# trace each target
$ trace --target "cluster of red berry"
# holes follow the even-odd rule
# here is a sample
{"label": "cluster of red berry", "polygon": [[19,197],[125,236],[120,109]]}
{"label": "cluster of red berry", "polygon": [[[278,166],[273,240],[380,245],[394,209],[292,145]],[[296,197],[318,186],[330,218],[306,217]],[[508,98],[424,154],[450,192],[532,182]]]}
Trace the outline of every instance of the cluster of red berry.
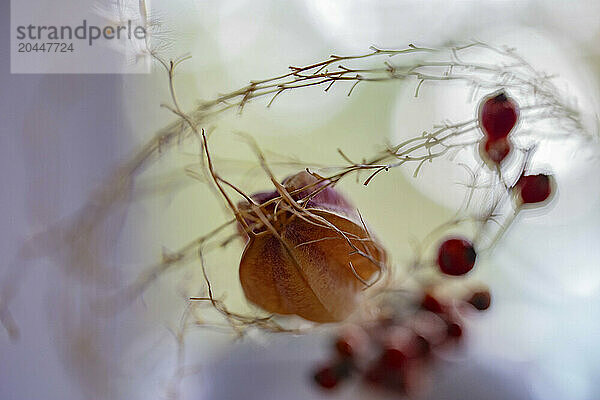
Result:
{"label": "cluster of red berry", "polygon": [[[421,299],[407,316],[384,319],[369,327],[354,327],[338,337],[335,342],[336,358],[315,374],[315,381],[323,388],[333,388],[354,374],[360,374],[366,382],[378,387],[410,395],[417,386],[436,350],[456,346],[463,334],[463,324],[457,311],[467,304],[480,311],[489,309],[491,297],[488,289],[470,293],[468,298],[458,301],[441,301],[431,293],[425,292]],[[493,171],[501,172],[501,165],[514,148],[509,136],[517,125],[519,110],[517,103],[501,90],[485,98],[479,108],[479,126],[483,134],[480,145],[481,156]],[[452,236],[444,239],[439,246],[436,261],[438,270],[449,276],[462,276],[473,270],[477,257],[477,252],[472,241],[460,236]],[[553,193],[553,177],[545,174],[527,175],[527,156],[515,183],[508,187],[507,194],[512,196],[517,211],[524,206],[538,206],[544,204]]]}
{"label": "cluster of red berry", "polygon": [[[490,165],[499,168],[511,151],[513,147],[510,136],[517,124],[519,113],[519,108],[516,102],[502,90],[487,97],[482,101],[479,110],[479,125],[484,135],[480,144],[480,152],[484,160]],[[445,240],[439,247],[437,262],[440,270],[445,274],[453,276],[459,276],[468,273],[474,266],[477,254],[473,245],[469,240],[461,237],[453,237]],[[518,208],[525,206],[536,206],[544,204],[550,197],[553,192],[553,180],[552,176],[545,174],[526,175],[525,165],[518,179],[510,189]]]}
{"label": "cluster of red berry", "polygon": [[463,334],[463,325],[458,312],[458,308],[467,306],[482,311],[489,308],[491,300],[489,290],[471,292],[467,298],[457,302],[442,301],[430,293],[426,293],[414,306],[411,314],[402,318],[390,318],[382,319],[369,326],[348,326],[334,341],[334,357],[328,364],[320,368],[314,375],[315,382],[322,388],[331,389],[353,376],[359,376],[371,386],[404,394],[411,394],[418,390],[427,367],[437,354],[457,345]]}
{"label": "cluster of red berry", "polygon": [[503,91],[489,96],[482,101],[479,111],[479,124],[485,136],[480,145],[480,152],[484,160],[490,164],[499,166],[510,153],[513,147],[509,135],[513,132],[518,120],[519,114],[518,104]]}
{"label": "cluster of red berry", "polygon": [[[519,116],[519,108],[516,102],[502,90],[485,98],[479,108],[479,125],[484,135],[480,143],[480,153],[485,161],[492,166],[499,168],[507,156],[511,153],[513,146],[509,135],[515,130]],[[530,204],[534,205],[545,202],[552,193],[552,177],[546,174],[528,175],[523,171],[517,182],[511,189],[517,198],[518,206]]]}

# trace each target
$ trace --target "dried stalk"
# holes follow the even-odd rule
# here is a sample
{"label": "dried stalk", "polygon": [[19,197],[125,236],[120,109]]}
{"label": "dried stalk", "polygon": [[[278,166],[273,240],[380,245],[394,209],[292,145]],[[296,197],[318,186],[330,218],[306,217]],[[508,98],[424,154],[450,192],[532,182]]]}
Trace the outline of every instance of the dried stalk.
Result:
{"label": "dried stalk", "polygon": [[[480,42],[474,42],[463,46],[435,49],[410,45],[405,49],[391,50],[372,47],[370,52],[354,56],[331,56],[325,60],[302,67],[290,67],[287,73],[271,78],[252,81],[246,86],[210,101],[203,102],[195,109],[187,113],[183,111],[176,96],[174,81],[175,69],[185,58],[168,62],[163,60],[154,52],[149,52],[168,72],[172,105],[163,105],[175,114],[178,119],[157,132],[153,138],[112,174],[71,222],[50,228],[42,238],[53,238],[51,248],[57,248],[59,243],[68,243],[70,253],[69,257],[75,265],[86,245],[85,239],[92,237],[95,227],[119,206],[125,203],[138,175],[161,156],[173,144],[191,136],[204,137],[200,130],[211,119],[229,110],[242,111],[248,102],[270,97],[267,106],[271,105],[281,93],[319,85],[327,92],[338,82],[351,84],[348,95],[361,83],[401,80],[417,81],[416,96],[424,83],[451,80],[462,81],[471,86],[473,90],[507,88],[528,96],[533,102],[522,106],[526,118],[542,115],[563,123],[570,134],[586,137],[592,136],[584,130],[577,110],[565,102],[549,76],[537,72],[512,49],[496,48]],[[323,176],[311,170],[312,175],[328,185],[335,185],[346,176],[363,171],[369,172],[365,185],[382,172],[410,163],[416,164],[415,177],[424,164],[472,143],[463,141],[479,126],[476,119],[457,123],[446,123],[389,148],[361,163],[352,162],[340,149],[340,154],[347,165],[335,168],[333,173]],[[134,284],[133,294],[139,295],[164,269],[188,259],[188,255],[206,243],[204,236],[174,254],[166,255],[156,267]],[[281,195],[272,202],[284,203],[272,218],[291,211],[318,224],[327,223],[301,208],[311,197],[294,202],[269,171],[263,156],[260,163]],[[496,54],[505,62],[492,65],[465,62],[462,54],[471,48]],[[227,199],[222,183],[242,195],[244,193],[212,172],[211,174],[222,196]],[[235,203],[228,201],[229,208],[233,210],[237,220],[248,234],[252,235],[252,226],[246,224],[243,216],[235,211]],[[271,220],[253,203],[253,212],[259,219],[256,224],[270,226]],[[424,56],[424,60],[410,60],[406,65],[392,64],[390,60],[414,55]],[[10,321],[7,299],[3,299],[0,310],[3,322]],[[379,63],[373,67],[360,67],[353,64],[370,60]],[[355,247],[343,231],[336,233]],[[356,247],[356,252],[366,257],[373,257]],[[469,199],[475,189],[474,184]]]}

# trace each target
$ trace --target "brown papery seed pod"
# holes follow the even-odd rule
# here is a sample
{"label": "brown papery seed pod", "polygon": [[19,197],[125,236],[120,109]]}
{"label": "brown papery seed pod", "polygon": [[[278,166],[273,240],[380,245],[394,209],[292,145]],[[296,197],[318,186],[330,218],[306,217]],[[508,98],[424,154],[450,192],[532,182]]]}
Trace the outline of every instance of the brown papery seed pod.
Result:
{"label": "brown papery seed pod", "polygon": [[382,246],[371,236],[359,214],[343,195],[332,188],[329,181],[320,179],[304,171],[285,179],[282,188],[272,194],[262,193],[251,197],[259,204],[259,211],[248,204],[239,204],[253,233],[246,244],[240,263],[239,276],[246,299],[267,311],[278,314],[294,314],[311,321],[323,323],[341,321],[348,317],[357,307],[361,292],[380,276],[386,264],[386,253]]}

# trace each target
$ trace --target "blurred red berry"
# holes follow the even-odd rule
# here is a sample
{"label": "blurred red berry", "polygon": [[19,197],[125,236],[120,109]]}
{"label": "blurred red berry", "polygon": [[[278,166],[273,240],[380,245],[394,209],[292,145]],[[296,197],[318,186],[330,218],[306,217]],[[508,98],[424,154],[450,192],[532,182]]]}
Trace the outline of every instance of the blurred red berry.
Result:
{"label": "blurred red berry", "polygon": [[442,305],[440,303],[435,297],[428,293],[426,293],[421,302],[421,308],[428,311],[432,312],[436,314],[442,313],[443,309]]}
{"label": "blurred red berry", "polygon": [[516,124],[519,114],[518,104],[511,98],[507,96],[505,92],[501,91],[486,98],[481,103],[479,111],[479,120],[480,126],[486,136],[492,140],[503,139],[507,137]]}
{"label": "blurred red berry", "polygon": [[469,272],[473,267],[476,260],[476,252],[470,241],[462,238],[452,238],[444,241],[439,248],[437,262],[442,272],[448,275],[455,276],[463,275]]}
{"label": "blurred red berry", "polygon": [[354,352],[351,344],[347,338],[346,338],[341,337],[336,340],[335,345],[337,352],[341,355],[345,357],[352,357]]}
{"label": "blurred red berry", "polygon": [[389,374],[386,368],[382,364],[376,363],[369,367],[363,376],[366,381],[374,385],[382,385],[386,378]]}
{"label": "blurred red berry", "polygon": [[447,333],[449,337],[458,338],[462,336],[462,328],[459,324],[455,322],[451,322],[448,326]]}
{"label": "blurred red berry", "polygon": [[335,387],[344,379],[351,375],[352,367],[352,363],[348,362],[345,360],[339,360],[318,370],[314,376],[315,381],[323,388],[330,389]]}
{"label": "blurred red berry", "polygon": [[337,386],[339,382],[339,379],[333,366],[327,366],[319,370],[314,376],[315,382],[320,386],[326,389],[331,389]]}
{"label": "blurred red berry", "polygon": [[359,326],[352,325],[345,328],[336,339],[335,344],[335,349],[339,355],[345,358],[351,358],[364,353],[368,345],[369,337],[365,331]]}
{"label": "blurred red berry", "polygon": [[543,174],[539,174],[535,175],[522,175],[515,185],[516,190],[518,190],[518,194],[521,202],[524,204],[532,204],[544,202],[546,200],[550,197],[552,190],[552,185],[550,176]]}
{"label": "blurred red berry", "polygon": [[400,353],[393,352],[387,353],[389,355],[394,354],[393,358],[399,363],[390,365],[388,363],[392,360],[386,360],[386,353],[385,351],[381,358],[371,365],[369,367],[363,376],[366,382],[370,383],[371,385],[393,391],[399,392],[403,394],[405,393],[405,381],[404,379],[405,371],[408,366],[407,360],[403,357],[396,359]]}
{"label": "blurred red berry", "polygon": [[406,361],[406,355],[400,349],[394,348],[386,348],[383,353],[380,360],[382,365],[388,368],[399,369],[403,367]]}
{"label": "blurred red berry", "polygon": [[424,337],[420,335],[415,335],[410,344],[411,348],[411,353],[412,357],[417,358],[427,356],[431,351],[431,346],[428,340]]}
{"label": "blurred red berry", "polygon": [[505,138],[496,139],[486,138],[481,143],[480,150],[483,159],[497,165],[501,164],[504,159],[508,156],[512,149],[512,146],[509,139]]}
{"label": "blurred red berry", "polygon": [[486,310],[490,307],[491,301],[491,296],[489,290],[480,291],[474,292],[468,301],[474,308],[481,311]]}

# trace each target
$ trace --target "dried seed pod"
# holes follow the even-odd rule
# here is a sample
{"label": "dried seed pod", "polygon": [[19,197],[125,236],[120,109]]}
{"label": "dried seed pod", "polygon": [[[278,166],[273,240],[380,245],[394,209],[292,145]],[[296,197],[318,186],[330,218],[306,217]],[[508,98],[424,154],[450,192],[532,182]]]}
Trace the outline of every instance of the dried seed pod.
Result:
{"label": "dried seed pod", "polygon": [[247,299],[267,311],[278,314],[294,314],[315,322],[331,322],[343,320],[356,308],[360,293],[381,271],[386,261],[386,253],[382,246],[370,235],[357,212],[345,198],[330,186],[328,181],[321,180],[304,171],[286,179],[283,183],[286,193],[260,194],[261,199],[271,199],[260,204],[260,215],[248,204],[241,204],[239,209],[244,210],[253,232],[246,244],[241,260],[239,274],[242,287]]}

